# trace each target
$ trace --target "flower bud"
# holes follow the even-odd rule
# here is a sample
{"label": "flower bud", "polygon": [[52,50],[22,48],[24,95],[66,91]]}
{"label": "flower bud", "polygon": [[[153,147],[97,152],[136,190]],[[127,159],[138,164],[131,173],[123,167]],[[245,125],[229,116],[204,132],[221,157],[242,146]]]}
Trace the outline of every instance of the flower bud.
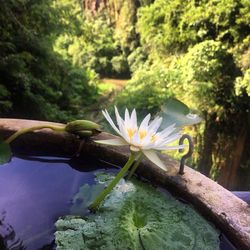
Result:
{"label": "flower bud", "polygon": [[89,130],[81,130],[83,131],[78,131],[75,133],[81,137],[89,137],[93,135],[93,132]]}
{"label": "flower bud", "polygon": [[68,132],[78,134],[80,135],[80,133],[85,134],[87,134],[84,136],[89,136],[94,134],[95,132],[100,130],[100,126],[97,124],[91,121],[85,120],[76,120],[71,122],[70,122],[66,124],[65,130]]}

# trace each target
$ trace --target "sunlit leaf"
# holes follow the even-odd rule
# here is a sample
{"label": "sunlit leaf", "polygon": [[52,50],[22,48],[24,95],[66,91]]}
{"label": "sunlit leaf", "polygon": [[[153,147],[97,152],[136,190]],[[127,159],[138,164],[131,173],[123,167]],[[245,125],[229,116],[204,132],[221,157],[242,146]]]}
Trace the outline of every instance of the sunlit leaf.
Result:
{"label": "sunlit leaf", "polygon": [[162,127],[166,127],[174,123],[175,123],[177,127],[188,125],[193,125],[198,123],[202,120],[198,115],[194,114],[193,115],[187,105],[176,99],[169,99],[166,103],[166,104],[162,106],[162,113],[160,114],[163,118],[163,120]]}
{"label": "sunlit leaf", "polygon": [[10,161],[12,153],[11,154],[11,149],[9,144],[5,142],[3,141],[5,140],[0,139],[0,165],[4,164]]}

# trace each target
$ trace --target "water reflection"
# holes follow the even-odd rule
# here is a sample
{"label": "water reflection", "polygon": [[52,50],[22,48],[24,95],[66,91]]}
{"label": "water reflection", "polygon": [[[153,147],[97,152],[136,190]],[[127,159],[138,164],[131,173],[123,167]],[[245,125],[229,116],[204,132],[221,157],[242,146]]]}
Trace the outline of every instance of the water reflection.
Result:
{"label": "water reflection", "polygon": [[[59,217],[70,213],[70,208],[72,204],[72,198],[78,191],[80,186],[86,183],[90,184],[94,184],[93,164],[89,163],[80,163],[72,162],[67,159],[43,158],[29,160],[13,157],[12,162],[0,167],[0,212],[2,211],[0,219],[0,249],[32,249],[52,249],[54,228],[54,223]],[[73,164],[76,169],[83,169],[87,172],[80,172],[68,166]]]}
{"label": "water reflection", "polygon": [[[10,163],[0,167],[0,250],[21,250],[25,249],[30,250],[38,249],[39,250],[48,250],[55,249],[54,240],[54,224],[58,217],[69,214],[72,210],[69,209],[74,205],[72,200],[75,195],[84,184],[94,184],[94,170],[107,167],[107,163],[103,162],[99,164],[87,161],[79,162],[74,159],[39,157],[14,157]],[[226,238],[222,234],[221,239],[220,249],[227,250],[233,250],[235,249]],[[249,202],[249,193],[234,193],[241,198]],[[78,214],[82,213],[79,209]],[[76,209],[73,213],[76,214]]]}
{"label": "water reflection", "polygon": [[2,211],[0,214],[0,249],[3,250],[22,250],[27,249],[23,246],[23,242],[17,237],[15,232],[12,226],[9,224],[5,222],[6,215],[6,211]]}

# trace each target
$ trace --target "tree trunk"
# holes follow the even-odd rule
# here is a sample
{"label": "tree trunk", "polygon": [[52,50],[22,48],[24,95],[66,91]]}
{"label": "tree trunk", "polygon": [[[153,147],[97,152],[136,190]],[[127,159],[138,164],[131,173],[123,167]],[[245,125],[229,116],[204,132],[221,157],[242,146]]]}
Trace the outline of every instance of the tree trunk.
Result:
{"label": "tree trunk", "polygon": [[201,145],[200,155],[200,159],[198,164],[198,168],[200,172],[207,176],[209,176],[213,163],[212,156],[214,150],[214,146],[217,140],[217,133],[215,125],[216,121],[215,120],[216,116],[214,115],[213,115],[207,119],[206,118],[206,122],[204,134],[203,145]]}
{"label": "tree trunk", "polygon": [[89,11],[93,14],[95,15],[97,12],[107,8],[108,6],[108,0],[83,0],[83,3],[84,9]]}
{"label": "tree trunk", "polygon": [[244,149],[248,149],[245,146],[248,133],[247,128],[243,127],[240,132],[238,136],[235,138],[230,137],[232,136],[228,136],[223,142],[225,149],[223,153],[223,157],[220,162],[221,162],[219,178],[218,179],[218,183],[227,188],[232,190],[237,188],[237,187],[239,183],[239,172],[242,156],[244,152]]}

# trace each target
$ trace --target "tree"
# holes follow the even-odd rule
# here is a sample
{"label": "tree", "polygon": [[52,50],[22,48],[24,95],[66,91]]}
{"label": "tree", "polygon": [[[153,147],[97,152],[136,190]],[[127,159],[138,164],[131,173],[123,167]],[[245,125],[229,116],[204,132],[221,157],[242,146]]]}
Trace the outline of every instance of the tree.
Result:
{"label": "tree", "polygon": [[[53,43],[55,38],[61,30],[63,26],[63,22],[59,22],[61,11],[53,7],[53,1],[46,0],[30,1],[32,0],[5,1],[1,0],[0,25],[1,36],[0,44],[1,48],[0,53],[0,88],[2,91],[0,95],[0,102],[3,104],[0,108],[0,115],[4,116],[53,120],[64,120],[70,118],[74,109],[76,104],[73,96],[76,95],[81,96],[81,101],[77,102],[78,107],[89,102],[95,92],[94,88],[88,85],[89,80],[86,73],[82,69],[82,73],[77,75],[77,78],[71,79],[71,83],[67,82],[72,74],[72,70],[75,70],[68,61],[63,60],[61,56],[53,51]],[[74,81],[81,81],[81,85],[85,86],[86,92],[77,93],[76,91],[72,95],[72,89],[75,89]]]}

